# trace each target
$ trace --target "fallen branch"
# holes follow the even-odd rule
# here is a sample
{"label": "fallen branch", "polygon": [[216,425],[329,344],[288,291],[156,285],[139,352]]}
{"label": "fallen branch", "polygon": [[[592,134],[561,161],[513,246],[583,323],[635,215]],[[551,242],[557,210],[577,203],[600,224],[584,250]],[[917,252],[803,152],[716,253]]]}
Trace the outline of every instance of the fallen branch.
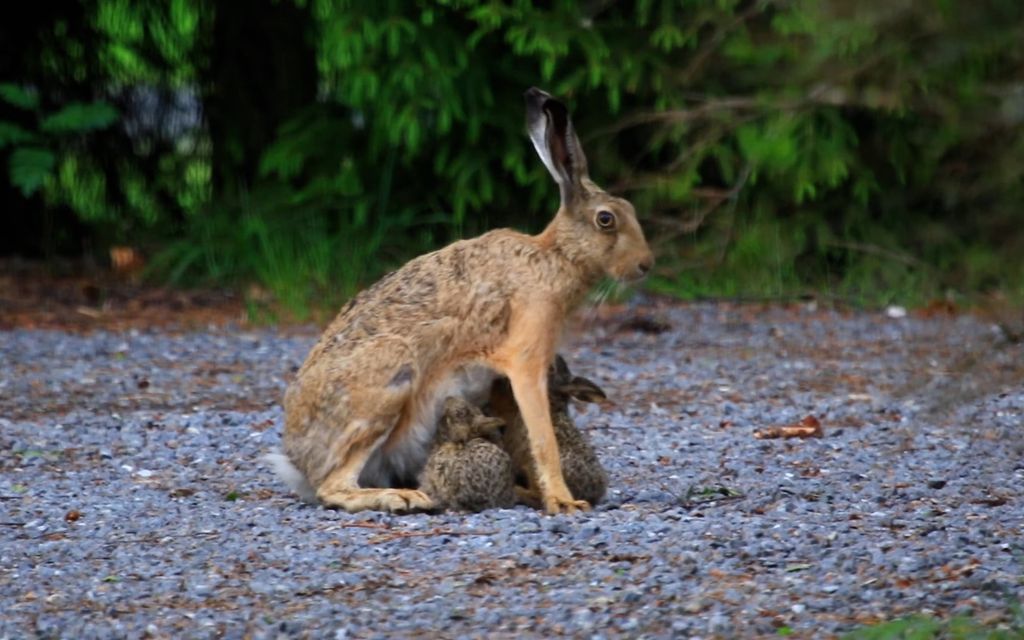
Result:
{"label": "fallen branch", "polygon": [[360,521],[358,522],[335,523],[318,530],[323,532],[346,528],[353,528],[376,529],[391,530],[391,524],[369,521]]}
{"label": "fallen branch", "polygon": [[495,535],[498,531],[483,531],[463,530],[435,529],[427,531],[397,531],[378,535],[370,538],[369,543],[374,544],[393,541],[397,539],[417,537],[436,536],[450,535],[451,536],[486,536]]}

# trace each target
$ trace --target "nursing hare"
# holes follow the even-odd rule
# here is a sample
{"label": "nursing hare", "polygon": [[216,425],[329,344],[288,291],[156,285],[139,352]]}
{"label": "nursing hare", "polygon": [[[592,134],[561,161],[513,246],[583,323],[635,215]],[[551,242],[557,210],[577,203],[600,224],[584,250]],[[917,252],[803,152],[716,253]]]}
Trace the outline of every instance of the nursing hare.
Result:
{"label": "nursing hare", "polygon": [[[557,355],[548,376],[548,389],[550,408],[563,478],[573,497],[594,504],[604,497],[608,483],[607,475],[589,439],[575,425],[569,411],[570,398],[588,402],[598,402],[607,398],[603,390],[587,379],[572,375],[562,355]],[[537,469],[530,454],[528,433],[517,407],[507,379],[495,380],[490,402],[490,411],[505,423],[503,446],[510,456],[517,476],[525,479],[525,487],[516,487],[519,502],[534,505],[539,502]]]}
{"label": "nursing hare", "polygon": [[420,477],[420,489],[434,501],[436,507],[467,511],[480,511],[492,508],[512,508],[516,502],[514,474],[510,457],[500,446],[503,420],[485,416],[480,409],[459,398],[451,397],[445,401],[443,413],[436,430],[432,448]]}
{"label": "nursing hare", "polygon": [[548,513],[584,511],[590,504],[572,496],[563,479],[549,408],[546,377],[569,313],[603,276],[625,281],[639,280],[655,262],[630,202],[603,192],[588,176],[587,162],[564,105],[536,87],[525,92],[528,133],[539,156],[559,186],[561,205],[547,228],[535,237],[502,228],[413,259],[346,303],[316,344],[285,393],[284,453],[273,460],[281,476],[297,491],[329,505],[352,511],[368,509],[398,512],[432,508],[430,497],[412,487],[425,461],[445,397],[455,395],[481,406],[496,375],[506,375],[525,422],[542,505]]}

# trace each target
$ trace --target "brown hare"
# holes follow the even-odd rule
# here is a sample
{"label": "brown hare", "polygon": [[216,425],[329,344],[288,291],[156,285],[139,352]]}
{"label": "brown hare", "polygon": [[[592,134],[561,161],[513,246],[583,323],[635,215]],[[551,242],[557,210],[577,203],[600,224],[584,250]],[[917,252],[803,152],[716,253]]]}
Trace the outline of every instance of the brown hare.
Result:
{"label": "brown hare", "polygon": [[590,508],[586,501],[573,498],[563,479],[547,398],[547,370],[554,357],[568,313],[581,302],[590,288],[604,276],[626,281],[641,279],[655,262],[631,204],[600,189],[588,177],[587,163],[565,105],[533,87],[525,93],[529,138],[560,188],[561,206],[545,230],[535,237],[504,228],[417,257],[347,302],[313,348],[285,394],[284,454],[274,459],[280,475],[296,490],[325,504],[349,510],[407,511],[432,508],[433,503],[424,492],[411,488],[425,461],[445,397],[456,395],[481,406],[496,375],[506,375],[523,417],[537,471],[537,486],[543,508],[551,514]]}
{"label": "brown hare", "polygon": [[492,508],[512,508],[516,503],[515,482],[510,456],[500,447],[502,419],[485,416],[481,410],[460,398],[450,396],[445,402],[442,416],[438,424],[430,453],[420,477],[419,488],[433,500],[437,508],[471,511],[480,511]]}
{"label": "brown hare", "polygon": [[[551,413],[563,477],[567,486],[574,497],[595,504],[603,498],[607,490],[608,478],[589,439],[574,423],[569,408],[571,398],[586,402],[600,402],[606,398],[604,391],[586,378],[573,376],[561,355],[557,355],[549,373],[548,386]],[[510,456],[516,476],[525,480],[525,487],[516,487],[518,500],[529,505],[537,505],[540,501],[537,469],[531,456],[527,430],[515,402],[508,380],[503,378],[494,381],[489,410],[506,424],[502,444]]]}

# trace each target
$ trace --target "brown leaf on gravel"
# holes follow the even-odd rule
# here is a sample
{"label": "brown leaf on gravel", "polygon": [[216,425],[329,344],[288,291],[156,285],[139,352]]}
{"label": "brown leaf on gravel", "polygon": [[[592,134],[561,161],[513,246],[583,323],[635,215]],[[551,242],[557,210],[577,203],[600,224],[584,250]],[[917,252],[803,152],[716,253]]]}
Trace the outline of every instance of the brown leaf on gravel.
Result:
{"label": "brown leaf on gravel", "polygon": [[81,513],[77,510],[69,510],[64,517],[65,521],[70,522],[68,523],[78,521],[81,517]]}
{"label": "brown leaf on gravel", "polygon": [[798,438],[819,437],[823,437],[823,429],[819,420],[813,416],[805,416],[800,422],[788,425],[771,427],[753,432],[756,439],[786,438]]}

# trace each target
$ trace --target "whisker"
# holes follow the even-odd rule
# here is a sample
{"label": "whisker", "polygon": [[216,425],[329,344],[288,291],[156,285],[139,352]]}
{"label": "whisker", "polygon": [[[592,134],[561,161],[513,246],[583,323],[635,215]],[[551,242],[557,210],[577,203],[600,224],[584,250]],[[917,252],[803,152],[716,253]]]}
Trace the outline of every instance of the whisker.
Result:
{"label": "whisker", "polygon": [[583,315],[583,321],[585,325],[592,325],[596,318],[601,305],[608,299],[616,285],[615,281],[605,280],[600,283],[589,300],[588,308]]}

